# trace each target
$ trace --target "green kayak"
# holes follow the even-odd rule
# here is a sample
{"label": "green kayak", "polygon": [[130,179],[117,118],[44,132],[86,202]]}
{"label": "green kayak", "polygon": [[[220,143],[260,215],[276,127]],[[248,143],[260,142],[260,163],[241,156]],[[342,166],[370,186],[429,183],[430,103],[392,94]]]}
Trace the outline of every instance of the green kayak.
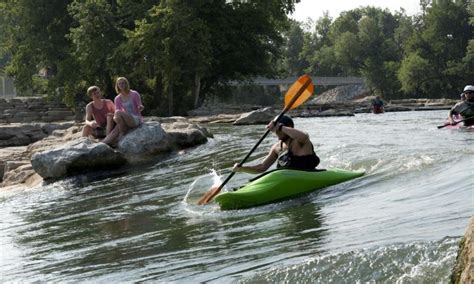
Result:
{"label": "green kayak", "polygon": [[364,175],[365,171],[350,171],[339,169],[318,170],[312,171],[305,171],[286,169],[278,169],[265,173],[253,179],[246,185],[233,192],[222,192],[216,196],[215,200],[219,205],[222,210],[239,209],[253,207],[292,198],[321,188],[333,185],[353,179]]}

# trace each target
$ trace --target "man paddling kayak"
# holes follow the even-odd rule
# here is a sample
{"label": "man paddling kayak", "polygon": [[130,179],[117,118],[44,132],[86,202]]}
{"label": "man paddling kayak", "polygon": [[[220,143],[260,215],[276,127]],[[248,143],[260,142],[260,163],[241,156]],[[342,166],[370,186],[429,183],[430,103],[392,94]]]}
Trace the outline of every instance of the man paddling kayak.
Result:
{"label": "man paddling kayak", "polygon": [[[284,99],[284,107],[282,111],[275,119],[276,123],[271,123],[267,126],[267,130],[250,151],[237,166],[234,170],[239,170],[257,147],[272,130],[276,132],[277,130],[281,132],[284,125],[280,126],[278,122],[282,123],[280,119],[284,116],[287,111],[294,109],[302,104],[313,94],[314,86],[310,77],[306,74],[299,77],[292,85],[287,92]],[[232,171],[226,179],[218,186],[214,186],[200,199],[199,199],[197,204],[201,205],[206,204],[212,200],[221,190],[224,186],[232,177],[236,171]],[[272,157],[274,161],[278,158]],[[291,146],[289,150],[294,150]],[[296,150],[300,153],[300,148]],[[288,133],[284,132],[284,134],[289,135]],[[306,138],[308,142],[310,138]],[[291,118],[291,125],[293,125]],[[318,161],[315,166],[320,162]],[[310,152],[314,154],[314,151]],[[312,143],[311,148],[312,150]]]}
{"label": "man paddling kayak", "polygon": [[371,105],[372,111],[374,114],[379,114],[384,112],[384,103],[380,97],[378,96],[376,96],[374,100],[371,101]]}
{"label": "man paddling kayak", "polygon": [[237,162],[233,168],[234,172],[260,173],[264,172],[277,160],[277,168],[287,168],[303,170],[313,170],[319,165],[320,161],[319,157],[315,154],[313,145],[307,133],[294,128],[294,122],[289,116],[283,115],[275,124],[272,120],[267,126],[267,129],[275,133],[279,140],[273,145],[268,154],[261,163],[251,166],[240,166]]}
{"label": "man paddling kayak", "polygon": [[458,103],[450,110],[448,118],[448,123],[454,126],[455,122],[454,116],[461,115],[464,122],[464,126],[469,126],[474,125],[474,85],[468,85],[464,87],[463,93],[466,99]]}

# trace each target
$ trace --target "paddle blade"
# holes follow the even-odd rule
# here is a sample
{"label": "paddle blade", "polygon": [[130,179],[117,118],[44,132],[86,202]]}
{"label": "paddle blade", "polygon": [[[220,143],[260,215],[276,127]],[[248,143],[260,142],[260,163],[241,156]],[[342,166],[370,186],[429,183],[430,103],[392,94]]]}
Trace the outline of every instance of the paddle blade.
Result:
{"label": "paddle blade", "polygon": [[208,203],[212,200],[214,196],[218,194],[220,190],[220,187],[218,186],[213,186],[208,192],[204,194],[202,198],[200,199],[199,200],[197,204],[200,205],[204,205]]}
{"label": "paddle blade", "polygon": [[[289,89],[286,94],[284,102],[286,107],[290,105],[289,110],[297,108],[298,106],[302,104],[312,95],[314,90],[314,86],[309,75],[305,74],[298,78]],[[291,104],[295,96],[298,96],[295,101]],[[304,88],[304,90],[300,89]]]}

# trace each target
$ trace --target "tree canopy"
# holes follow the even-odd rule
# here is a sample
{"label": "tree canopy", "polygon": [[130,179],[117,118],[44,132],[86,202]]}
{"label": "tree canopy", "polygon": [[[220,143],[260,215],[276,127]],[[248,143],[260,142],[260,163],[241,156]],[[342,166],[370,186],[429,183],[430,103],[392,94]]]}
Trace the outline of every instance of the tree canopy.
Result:
{"label": "tree canopy", "polygon": [[[4,14],[0,21],[0,53],[12,55],[6,67],[7,73],[15,77],[17,88],[21,91],[32,90],[36,92],[43,91],[60,96],[70,103],[90,85],[99,85],[110,98],[114,96],[113,80],[121,75],[128,77],[133,87],[140,91],[148,105],[147,109],[155,114],[170,115],[183,112],[196,106],[218,83],[260,75],[275,75],[276,63],[281,55],[282,34],[288,27],[287,14],[294,10],[295,0],[253,0],[241,1],[207,0],[184,1],[180,0],[148,0],[144,1],[120,0],[55,0],[49,1],[1,0],[0,5]],[[47,79],[43,80],[37,76],[39,70],[46,70]]]}
{"label": "tree canopy", "polygon": [[163,115],[183,114],[201,103],[205,97],[213,94],[220,85],[232,80],[241,80],[258,76],[294,76],[306,72],[316,76],[362,76],[373,92],[388,99],[398,97],[454,97],[465,84],[474,84],[474,4],[468,0],[420,0],[422,14],[408,17],[404,10],[394,12],[369,6],[346,11],[334,19],[325,14],[308,30],[308,23],[300,23],[288,18],[298,0],[243,0],[239,1],[219,0],[146,0],[142,1],[122,0],[0,0],[0,57],[8,74],[14,76],[18,91],[46,92],[70,104],[91,85],[99,85],[110,99],[115,96],[114,79],[120,76],[129,77],[132,87],[142,94],[148,114]]}
{"label": "tree canopy", "polygon": [[[325,15],[317,21],[313,31],[308,31],[303,35],[304,43],[300,50],[293,50],[291,54],[299,54],[300,62],[292,58],[293,68],[307,65],[305,71],[318,76],[362,76],[371,90],[376,94],[389,98],[405,96],[418,97],[455,97],[465,84],[473,84],[474,14],[472,1],[464,0],[441,0],[435,1],[421,0],[422,15],[409,16],[402,10],[394,13],[374,7],[364,7],[344,12],[334,20]],[[299,31],[292,29],[288,39],[301,36]],[[292,68],[285,66],[286,74],[292,74]]]}

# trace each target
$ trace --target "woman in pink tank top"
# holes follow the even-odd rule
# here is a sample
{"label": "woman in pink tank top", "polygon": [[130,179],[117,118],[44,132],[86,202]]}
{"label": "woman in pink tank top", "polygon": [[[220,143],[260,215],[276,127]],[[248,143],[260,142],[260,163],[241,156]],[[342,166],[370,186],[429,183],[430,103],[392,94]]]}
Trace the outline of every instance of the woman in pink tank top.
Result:
{"label": "woman in pink tank top", "polygon": [[143,118],[141,112],[144,108],[142,103],[141,98],[138,92],[130,89],[129,82],[125,77],[119,77],[116,81],[115,89],[118,95],[114,98],[115,106],[115,114],[113,118],[119,129],[119,140],[131,129],[138,127],[143,122]]}

